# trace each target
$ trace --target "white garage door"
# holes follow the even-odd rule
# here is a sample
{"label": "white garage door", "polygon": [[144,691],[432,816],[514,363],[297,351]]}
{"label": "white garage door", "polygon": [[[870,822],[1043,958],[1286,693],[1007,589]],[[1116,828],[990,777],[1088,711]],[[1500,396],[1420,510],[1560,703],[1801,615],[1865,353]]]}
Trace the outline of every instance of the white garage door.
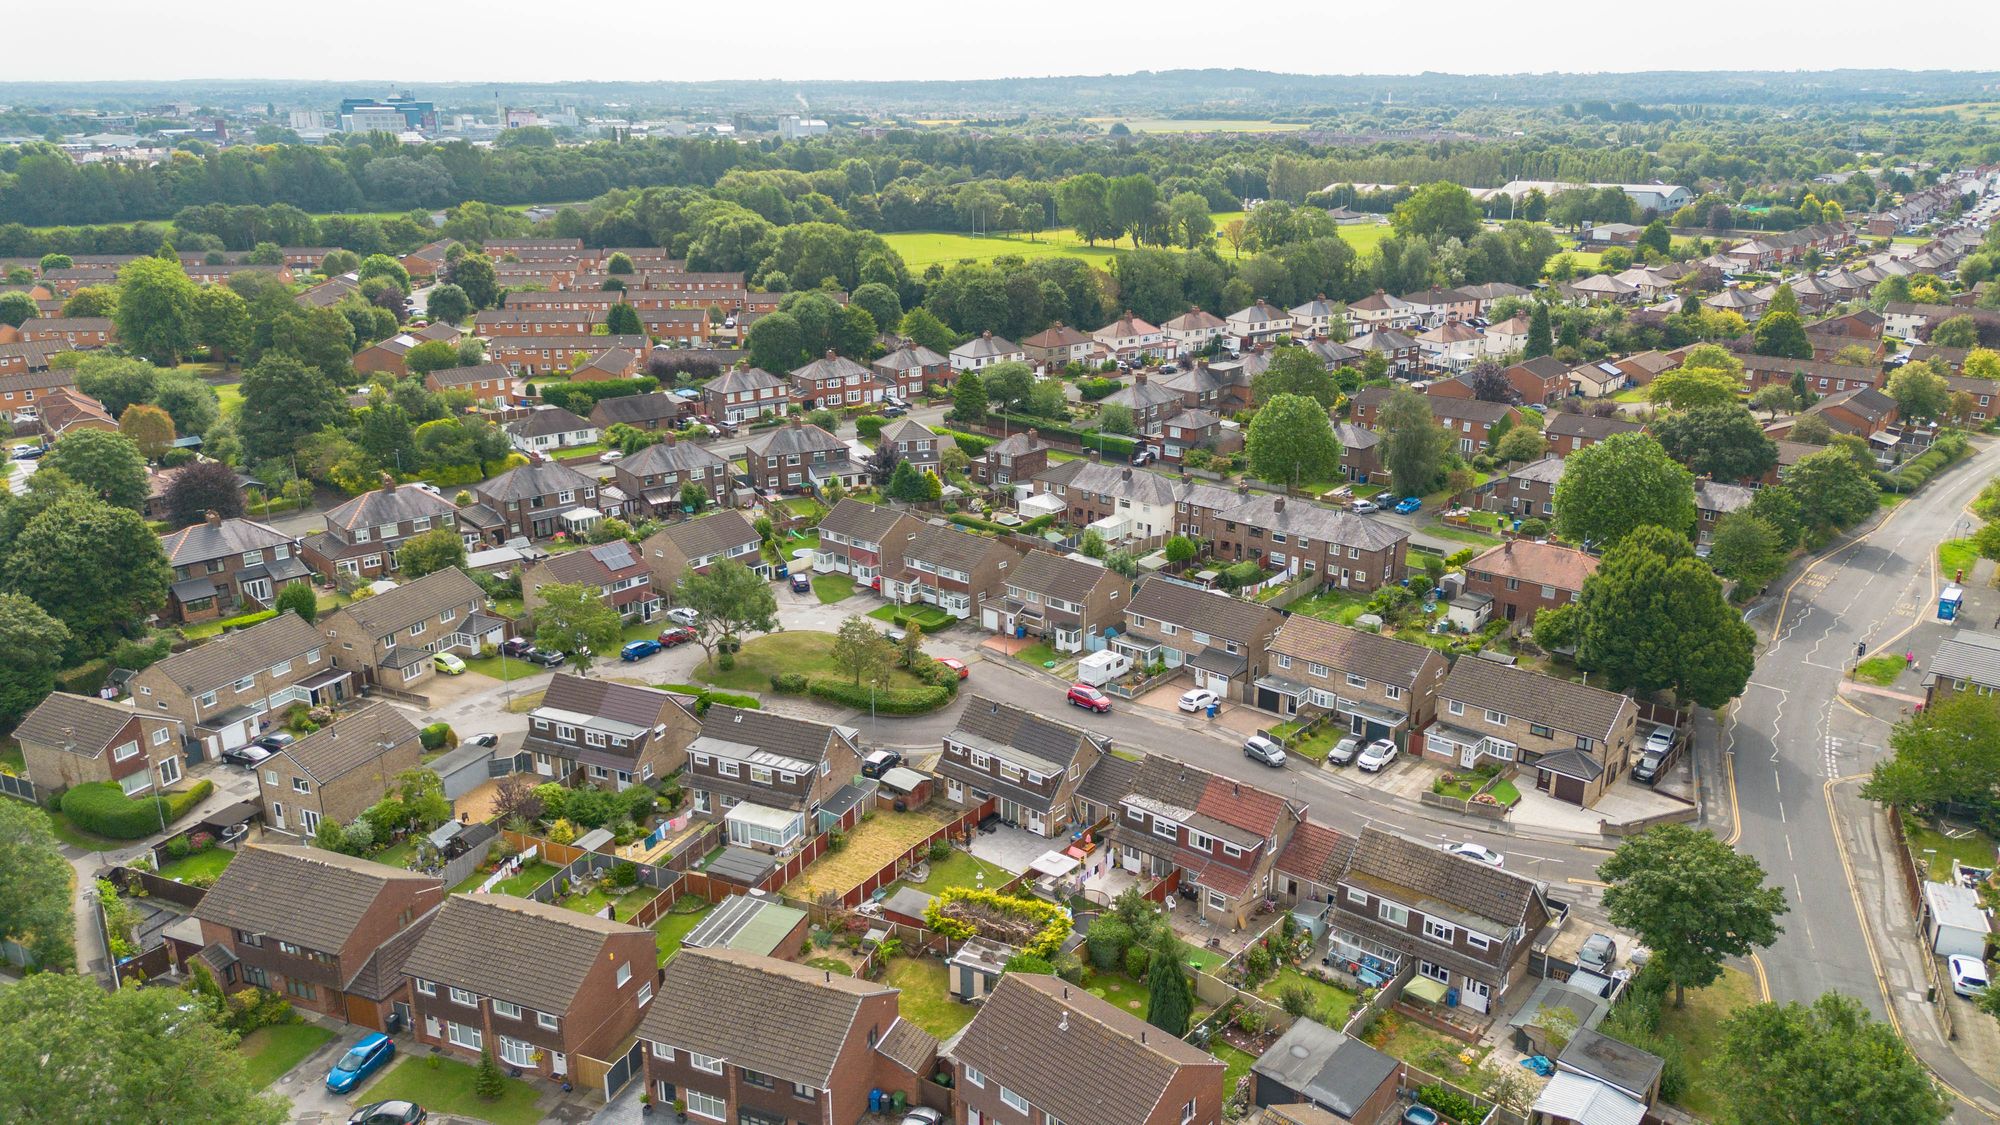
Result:
{"label": "white garage door", "polygon": [[982,623],[985,629],[996,632],[1000,629],[1000,619],[998,611],[991,608],[983,609],[982,618]]}
{"label": "white garage door", "polygon": [[251,741],[253,733],[254,718],[246,718],[219,731],[222,751],[245,745]]}

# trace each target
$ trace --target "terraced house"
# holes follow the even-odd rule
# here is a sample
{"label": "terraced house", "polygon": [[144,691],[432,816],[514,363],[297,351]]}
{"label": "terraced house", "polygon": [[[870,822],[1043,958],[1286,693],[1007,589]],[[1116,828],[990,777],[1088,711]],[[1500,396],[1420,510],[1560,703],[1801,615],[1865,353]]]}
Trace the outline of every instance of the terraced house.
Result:
{"label": "terraced house", "polygon": [[310,706],[340,702],[356,694],[351,672],[334,667],[331,643],[319,630],[290,611],[175,654],[141,671],[130,684],[137,711],[178,721],[188,740],[188,760],[198,761],[250,743],[262,731],[267,716],[301,702]]}
{"label": "terraced house", "polygon": [[961,620],[970,618],[1003,591],[1012,567],[1021,560],[1021,551],[1007,544],[936,521],[924,524],[901,545],[902,572],[885,575],[880,589],[884,597],[899,604],[932,604]]}
{"label": "terraced house", "polygon": [[532,756],[535,775],[570,783],[586,778],[595,787],[618,791],[677,773],[686,762],[685,747],[695,738],[699,724],[694,715],[692,698],[656,689],[556,672],[539,706],[531,712],[522,751]]}
{"label": "terraced house", "polygon": [[1562,801],[1589,807],[1630,763],[1638,706],[1628,696],[1479,659],[1457,660],[1438,692],[1438,721],[1424,733],[1422,753],[1430,759],[1470,770],[1486,760],[1534,771],[1535,787]]}
{"label": "terraced house", "polygon": [[347,825],[386,794],[398,773],[418,768],[423,753],[418,729],[399,708],[380,701],[369,703],[276,752],[258,765],[259,797],[267,826],[274,832],[310,840],[324,819]]}
{"label": "terraced house", "polygon": [[975,694],[968,701],[956,727],[944,737],[943,752],[934,770],[943,778],[945,800],[960,808],[975,808],[991,797],[1003,821],[1018,824],[1029,832],[1051,838],[1064,835],[1070,827],[1074,793],[1081,780],[1109,751],[1109,739]]}
{"label": "terraced house", "polygon": [[698,737],[688,747],[688,766],[683,778],[695,812],[721,819],[731,844],[781,854],[792,850],[822,829],[820,809],[860,771],[859,731],[854,728],[713,704],[703,717]]}
{"label": "terraced house", "polygon": [[815,554],[814,570],[825,573],[851,574],[859,585],[875,588],[884,573],[902,573],[902,547],[924,523],[906,512],[844,497],[822,519],[819,525],[821,540]]}
{"label": "terraced house", "polygon": [[497,645],[505,639],[505,622],[483,612],[485,593],[460,570],[448,568],[352,603],[322,619],[321,625],[335,664],[364,683],[387,689],[411,691],[434,674],[432,656],[442,651],[477,657],[486,645]]}
{"label": "terraced house", "polygon": [[1445,656],[1430,647],[1342,626],[1302,614],[1290,615],[1270,643],[1270,672],[1255,682],[1257,706],[1292,718],[1326,712],[1341,729],[1366,740],[1388,738],[1405,747],[1411,731],[1426,727],[1435,716],[1437,691],[1449,668]]}
{"label": "terraced house", "polygon": [[398,570],[396,553],[409,538],[436,530],[457,531],[457,508],[443,497],[419,487],[399,484],[385,473],[382,488],[358,496],[324,514],[325,530],[302,539],[299,552],[309,566],[328,580],[344,575],[354,578],[374,578]]}
{"label": "terraced house", "polygon": [[1012,636],[1040,637],[1059,652],[1083,652],[1087,647],[1102,648],[1111,629],[1120,623],[1121,601],[1131,588],[1130,581],[1094,559],[1034,549],[1026,553],[1005,580],[1004,597],[986,602],[981,611],[981,624],[990,631]]}

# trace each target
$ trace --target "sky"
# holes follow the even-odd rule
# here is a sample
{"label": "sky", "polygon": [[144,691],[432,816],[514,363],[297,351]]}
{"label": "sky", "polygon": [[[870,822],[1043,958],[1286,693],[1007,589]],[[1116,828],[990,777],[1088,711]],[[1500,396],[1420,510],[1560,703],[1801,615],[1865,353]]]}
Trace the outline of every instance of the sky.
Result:
{"label": "sky", "polygon": [[239,78],[353,81],[506,81],[793,79],[951,79],[1087,75],[1196,67],[1234,67],[1309,74],[1511,73],[1729,69],[1819,70],[1852,67],[1992,69],[2000,65],[2000,4],[1992,0],[1934,0],[1890,21],[1876,0],[1826,0],[1810,6],[1694,0],[1672,5],[1609,4],[1579,0],[1379,0],[1375,3],[1237,4],[1175,0],[1039,0],[828,3],[823,0],[758,0],[741,6],[707,0],[633,0],[573,7],[544,0],[430,0],[414,4],[317,4],[294,0],[98,0],[87,3],[19,3],[5,17],[10,39],[39,49],[10,53],[4,78],[12,81]]}

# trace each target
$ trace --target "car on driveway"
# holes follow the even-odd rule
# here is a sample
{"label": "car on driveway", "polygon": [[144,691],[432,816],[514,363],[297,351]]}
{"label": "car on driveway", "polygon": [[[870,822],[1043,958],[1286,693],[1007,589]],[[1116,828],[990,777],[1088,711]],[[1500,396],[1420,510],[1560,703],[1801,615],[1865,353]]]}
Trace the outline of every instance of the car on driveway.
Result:
{"label": "car on driveway", "polygon": [[368,1104],[357,1109],[348,1119],[348,1125],[422,1125],[427,1119],[427,1111],[417,1104],[402,1100],[386,1100]]}
{"label": "car on driveway", "polygon": [[1411,514],[1417,512],[1421,507],[1422,502],[1420,497],[1410,496],[1398,501],[1394,507],[1394,511],[1400,514]]}
{"label": "car on driveway", "polygon": [[519,637],[513,637],[503,642],[499,651],[506,656],[516,658],[524,658],[533,647],[533,642],[525,638]]}
{"label": "car on driveway", "polygon": [[663,648],[673,648],[683,644],[695,641],[698,637],[693,630],[685,627],[677,627],[663,631],[658,637],[658,643]]}
{"label": "car on driveway", "polygon": [[1948,969],[1954,993],[1962,997],[1973,998],[1986,991],[1990,984],[1990,978],[1983,960],[1967,955],[1954,955],[1948,958]]}
{"label": "car on driveway", "polygon": [[1219,703],[1219,698],[1215,692],[1205,689],[1191,689],[1181,695],[1178,701],[1179,711],[1192,713],[1203,711]]}
{"label": "car on driveway", "polygon": [[1669,726],[1656,726],[1649,735],[1643,747],[1642,753],[1657,753],[1664,756],[1671,748],[1674,740],[1674,729]]}
{"label": "car on driveway", "polygon": [[28,443],[16,444],[12,449],[12,458],[16,460],[35,460],[43,456],[46,450],[42,445]]}
{"label": "car on driveway", "polygon": [[966,680],[969,676],[969,666],[963,661],[954,657],[936,657],[936,663],[954,671],[960,680]]}
{"label": "car on driveway", "polygon": [[1600,975],[1607,975],[1616,960],[1616,945],[1614,939],[1604,933],[1593,933],[1584,942],[1577,952],[1577,961],[1580,966]]}
{"label": "car on driveway", "polygon": [[500,736],[496,733],[487,732],[470,735],[461,739],[461,745],[468,745],[489,748],[497,746]]}
{"label": "car on driveway", "polygon": [[1363,772],[1379,772],[1396,759],[1399,751],[1393,741],[1386,739],[1378,739],[1367,746],[1356,759],[1357,764]]}
{"label": "car on driveway", "polygon": [[900,1125],[943,1125],[948,1120],[940,1111],[927,1107],[910,1107],[900,1121]]}
{"label": "car on driveway", "polygon": [[1067,702],[1073,706],[1081,707],[1102,714],[1111,712],[1112,706],[1110,698],[1098,688],[1082,682],[1076,682],[1071,685],[1067,693]]}
{"label": "car on driveway", "polygon": [[1665,755],[1664,751],[1657,751],[1650,749],[1643,751],[1640,761],[1633,767],[1630,776],[1633,781],[1649,785],[1656,784],[1664,771]]}
{"label": "car on driveway", "polygon": [[1473,842],[1462,842],[1454,844],[1447,844],[1444,849],[1454,855],[1469,859],[1497,868],[1504,867],[1504,855]]}
{"label": "car on driveway", "polygon": [[567,661],[564,653],[546,650],[537,647],[528,649],[521,657],[524,661],[543,667],[552,668],[561,666]]}
{"label": "car on driveway", "polygon": [[1331,764],[1340,765],[1351,764],[1363,746],[1362,740],[1357,736],[1349,736],[1339,740],[1329,753],[1328,760]]}
{"label": "car on driveway", "polygon": [[1244,742],[1244,752],[1247,757],[1273,767],[1284,767],[1286,760],[1286,752],[1277,742],[1263,735],[1253,735]]}
{"label": "car on driveway", "polygon": [[433,663],[436,670],[442,674],[454,676],[462,674],[466,671],[466,665],[462,659],[451,653],[440,652],[433,655]]}
{"label": "car on driveway", "polygon": [[260,745],[250,744],[226,750],[220,756],[222,762],[253,770],[265,759],[271,756],[272,751]]}
{"label": "car on driveway", "polygon": [[699,613],[691,608],[678,606],[667,610],[667,616],[671,621],[684,626],[693,626],[699,621]]}
{"label": "car on driveway", "polygon": [[255,745],[274,753],[284,749],[296,741],[296,736],[288,732],[282,731],[274,731],[260,737],[254,741]]}
{"label": "car on driveway", "polygon": [[627,643],[620,648],[620,660],[626,662],[633,662],[662,651],[663,647],[659,641],[650,639],[639,639]]}
{"label": "car on driveway", "polygon": [[790,587],[794,592],[804,594],[812,592],[810,574],[795,572],[790,575]]}
{"label": "car on driveway", "polygon": [[890,749],[881,749],[869,753],[863,760],[861,772],[864,777],[879,778],[888,771],[901,765],[903,758],[900,752]]}
{"label": "car on driveway", "polygon": [[1367,514],[1379,511],[1381,507],[1371,500],[1365,499],[1356,499],[1350,506],[1351,511],[1357,514]]}
{"label": "car on driveway", "polygon": [[332,1093],[343,1094],[353,1090],[370,1075],[385,1066],[395,1053],[395,1044],[388,1036],[381,1033],[372,1033],[363,1037],[332,1066],[325,1081],[326,1088]]}
{"label": "car on driveway", "polygon": [[622,460],[624,456],[623,450],[614,449],[605,451],[599,455],[598,459],[600,463],[609,464]]}

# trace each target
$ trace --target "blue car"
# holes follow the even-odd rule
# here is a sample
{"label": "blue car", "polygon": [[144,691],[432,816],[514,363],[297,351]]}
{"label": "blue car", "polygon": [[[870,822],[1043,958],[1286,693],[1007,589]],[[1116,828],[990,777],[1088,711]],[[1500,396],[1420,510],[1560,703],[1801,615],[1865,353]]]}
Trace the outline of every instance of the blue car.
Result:
{"label": "blue car", "polygon": [[1419,497],[1411,496],[1400,500],[1393,509],[1400,514],[1409,514],[1418,511],[1422,505]]}
{"label": "blue car", "polygon": [[661,651],[663,646],[657,641],[649,639],[640,639],[625,644],[620,651],[621,660],[627,662],[633,662]]}
{"label": "blue car", "polygon": [[367,1077],[387,1064],[394,1054],[395,1044],[386,1034],[372,1033],[363,1038],[334,1064],[326,1079],[326,1086],[329,1091],[339,1094],[351,1092]]}

